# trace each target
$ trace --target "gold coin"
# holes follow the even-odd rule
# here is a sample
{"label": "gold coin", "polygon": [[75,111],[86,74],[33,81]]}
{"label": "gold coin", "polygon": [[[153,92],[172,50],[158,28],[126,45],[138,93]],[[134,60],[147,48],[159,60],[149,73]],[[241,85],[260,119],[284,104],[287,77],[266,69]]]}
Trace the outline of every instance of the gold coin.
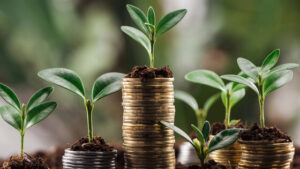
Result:
{"label": "gold coin", "polygon": [[158,141],[171,140],[175,140],[175,137],[174,136],[166,137],[161,137],[151,138],[147,138],[137,137],[139,138],[135,137],[128,137],[124,136],[126,137],[123,136],[123,138],[124,142],[129,141],[142,141],[147,142]]}
{"label": "gold coin", "polygon": [[123,77],[122,82],[141,82],[145,83],[154,82],[173,82],[174,80],[174,78],[154,78],[150,79],[149,77],[149,79],[133,78],[124,78]]}
{"label": "gold coin", "polygon": [[155,147],[132,147],[125,145],[123,145],[124,152],[125,151],[131,151],[135,152],[142,151],[158,151],[162,152],[167,151],[172,151],[174,150],[174,146],[173,145],[169,146]]}

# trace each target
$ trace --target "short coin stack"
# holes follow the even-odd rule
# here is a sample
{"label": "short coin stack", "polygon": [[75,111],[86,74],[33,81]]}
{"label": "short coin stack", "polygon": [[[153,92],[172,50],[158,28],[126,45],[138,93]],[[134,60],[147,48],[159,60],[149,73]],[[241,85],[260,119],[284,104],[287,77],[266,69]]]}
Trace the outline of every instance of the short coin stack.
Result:
{"label": "short coin stack", "polygon": [[124,78],[122,82],[122,87],[123,107],[124,111],[123,118],[123,137],[124,141],[123,146],[125,153],[125,168],[153,169],[166,168],[175,169],[175,157],[174,146],[175,140],[173,131],[159,123],[162,120],[174,124],[175,111],[174,100],[173,78],[162,78],[148,79],[144,80],[135,78]]}

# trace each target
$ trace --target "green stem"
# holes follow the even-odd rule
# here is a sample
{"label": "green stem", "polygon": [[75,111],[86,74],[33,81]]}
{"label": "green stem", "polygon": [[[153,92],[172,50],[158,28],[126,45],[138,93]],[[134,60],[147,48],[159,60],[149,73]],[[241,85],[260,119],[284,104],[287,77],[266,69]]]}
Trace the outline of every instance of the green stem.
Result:
{"label": "green stem", "polygon": [[20,156],[23,157],[24,151],[24,138],[25,132],[23,131],[19,132],[21,133],[21,149]]}
{"label": "green stem", "polygon": [[89,100],[85,100],[85,106],[87,114],[88,130],[88,134],[89,142],[92,142],[93,140],[93,118],[92,120],[93,114],[94,104]]}
{"label": "green stem", "polygon": [[231,95],[229,91],[227,91],[226,94],[226,99],[227,99],[225,107],[226,111],[225,109],[225,119],[224,123],[226,127],[226,128],[230,127],[230,122],[231,110],[230,103]]}
{"label": "green stem", "polygon": [[263,86],[263,84],[262,75],[259,75],[258,85],[259,93],[259,97],[258,95],[259,99],[260,113],[260,125],[263,129],[265,126],[264,110],[264,103],[265,97],[263,93],[264,93]]}
{"label": "green stem", "polygon": [[198,125],[198,128],[202,130],[204,123],[204,122],[206,118],[206,114],[203,110],[199,109],[195,112],[196,114],[197,121]]}
{"label": "green stem", "polygon": [[26,115],[26,107],[23,103],[22,107],[21,120],[21,128],[20,132],[21,138],[21,146],[20,157],[24,158],[23,157],[24,151],[24,139],[25,133],[24,126]]}
{"label": "green stem", "polygon": [[155,43],[156,39],[155,41],[155,31],[153,31],[155,30],[151,31],[151,40],[150,38],[151,46],[151,54],[149,55],[150,59],[150,67],[153,68],[154,68],[154,61],[155,57],[154,53]]}

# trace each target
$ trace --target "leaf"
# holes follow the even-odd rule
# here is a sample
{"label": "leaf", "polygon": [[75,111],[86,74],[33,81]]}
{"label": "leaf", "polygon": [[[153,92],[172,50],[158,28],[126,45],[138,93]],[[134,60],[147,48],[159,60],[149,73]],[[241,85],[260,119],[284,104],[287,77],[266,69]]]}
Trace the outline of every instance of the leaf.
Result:
{"label": "leaf", "polygon": [[202,133],[206,142],[208,141],[210,132],[210,123],[207,121],[205,121],[205,122],[202,129]]}
{"label": "leaf", "polygon": [[209,70],[195,70],[197,71],[193,71],[185,75],[185,79],[191,82],[197,83],[209,86],[211,87],[216,88],[222,91],[225,91],[225,87],[224,83],[220,77],[215,73]]}
{"label": "leaf", "polygon": [[14,107],[7,105],[4,106],[1,106],[0,109],[0,114],[3,120],[5,121],[13,127],[18,130],[22,129],[21,128],[21,120],[22,122],[20,112],[15,109]]}
{"label": "leaf", "polygon": [[85,93],[84,88],[82,82],[80,78],[76,73],[71,70],[63,68],[50,68],[52,69],[47,69],[43,70],[38,73],[38,76],[47,81],[51,83],[53,83],[66,89],[80,96],[84,99],[85,99]]}
{"label": "leaf", "polygon": [[149,33],[149,31],[145,24],[143,24],[147,22],[147,19],[143,11],[136,7],[132,5],[128,4],[127,6],[126,4],[127,10],[135,24],[144,32],[147,34]]}
{"label": "leaf", "polygon": [[283,86],[288,83],[288,82],[292,80],[293,76],[293,72],[290,70],[284,70],[282,71],[276,72],[271,75],[267,78],[265,80],[263,86],[264,90],[264,94],[265,96],[267,95],[273,91]]}
{"label": "leaf", "polygon": [[258,81],[258,77],[259,73],[257,67],[250,61],[244,58],[238,58],[237,60],[239,68],[246,74],[255,81]]}
{"label": "leaf", "polygon": [[204,104],[203,109],[205,112],[208,112],[212,105],[219,99],[220,95],[220,93],[218,93],[210,97],[209,98]]}
{"label": "leaf", "polygon": [[250,80],[240,76],[236,75],[222,75],[221,78],[231,81],[243,84],[249,87],[258,94],[259,94],[259,92],[257,88],[254,83],[250,81]]}
{"label": "leaf", "polygon": [[281,50],[277,49],[273,51],[264,59],[266,60],[264,60],[262,65],[261,68],[262,66],[262,71],[264,72],[271,69],[274,65],[275,66],[278,61],[280,53],[280,51]]}
{"label": "leaf", "polygon": [[16,95],[13,91],[13,90],[9,88],[9,87],[5,85],[0,83],[0,97],[2,97],[8,104],[12,106],[18,110],[20,110],[20,103]]}
{"label": "leaf", "polygon": [[156,19],[154,9],[150,6],[148,9],[147,15],[148,19],[148,22],[153,25],[157,24],[156,23]]}
{"label": "leaf", "polygon": [[234,126],[240,122],[240,120],[232,120],[229,122],[229,126],[228,127]]}
{"label": "leaf", "polygon": [[156,28],[156,35],[161,35],[169,30],[173,27],[184,17],[187,12],[187,10],[185,9],[181,9],[169,13],[162,18],[158,23],[157,27]]}
{"label": "leaf", "polygon": [[169,123],[164,121],[160,121],[160,123],[167,127],[171,128],[172,130],[184,138],[193,145],[194,145],[193,141],[191,139],[184,131],[177,127]]}
{"label": "leaf", "polygon": [[29,111],[33,108],[41,103],[46,100],[53,90],[53,88],[51,87],[48,87],[41,89],[32,95],[27,105],[27,111]]}
{"label": "leaf", "polygon": [[122,26],[121,29],[122,31],[135,40],[145,48],[149,55],[150,53],[151,55],[151,45],[150,41],[146,35],[137,29],[132,27],[126,26]]}
{"label": "leaf", "polygon": [[239,101],[243,99],[245,95],[245,89],[241,89],[233,92],[232,93],[230,100],[230,106],[231,108],[236,105]]}
{"label": "leaf", "polygon": [[174,98],[182,101],[188,105],[195,111],[197,111],[199,108],[198,104],[196,100],[193,96],[186,92],[180,90],[176,90],[174,96],[176,97]]}
{"label": "leaf", "polygon": [[48,102],[41,104],[35,107],[28,112],[26,116],[24,128],[28,128],[38,123],[48,117],[55,109],[57,105],[55,102]]}
{"label": "leaf", "polygon": [[92,91],[92,94],[93,102],[95,102],[100,99],[104,97],[114,93],[118,91],[122,88],[121,85],[122,78],[126,75],[125,74],[112,72],[110,73],[106,73],[98,77],[94,83]]}
{"label": "leaf", "polygon": [[283,64],[273,68],[272,70],[264,74],[263,75],[263,79],[267,78],[267,77],[276,72],[284,70],[291,69],[298,67],[300,65],[293,63],[286,63],[288,64]]}
{"label": "leaf", "polygon": [[192,123],[191,126],[196,133],[201,143],[201,145],[205,145],[205,139],[202,132],[194,125]]}
{"label": "leaf", "polygon": [[224,130],[213,137],[209,144],[208,149],[208,153],[212,152],[216,150],[224,148],[234,143],[239,137],[238,135],[241,129],[237,128],[231,128],[233,129],[228,129]]}

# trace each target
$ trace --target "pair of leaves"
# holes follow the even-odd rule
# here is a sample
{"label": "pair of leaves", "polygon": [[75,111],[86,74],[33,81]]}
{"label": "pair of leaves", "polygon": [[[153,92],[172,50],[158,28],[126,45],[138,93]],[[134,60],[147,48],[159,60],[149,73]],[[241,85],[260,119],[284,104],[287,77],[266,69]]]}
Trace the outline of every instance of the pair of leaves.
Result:
{"label": "pair of leaves", "polygon": [[[86,99],[85,96],[85,91],[83,85],[83,84],[80,78],[76,73],[71,70],[63,68],[50,68],[52,69],[47,69],[43,70],[38,73],[38,76],[47,81],[51,83],[53,83],[66,89],[78,95],[84,99]],[[126,75],[120,73],[116,73],[112,72],[114,73],[107,73],[102,75],[98,77],[94,83],[92,91],[92,98],[93,102],[95,102],[102,98],[118,91],[121,89],[121,82],[122,78]]]}
{"label": "pair of leaves", "polygon": [[[234,106],[241,100],[244,98],[245,94],[246,93],[244,88],[246,87],[244,86],[235,86],[235,89],[233,83],[228,83],[226,86],[227,91],[229,91],[230,97],[229,103],[230,109]],[[221,99],[224,105],[227,105],[227,92],[225,93],[226,92],[221,92]]]}

